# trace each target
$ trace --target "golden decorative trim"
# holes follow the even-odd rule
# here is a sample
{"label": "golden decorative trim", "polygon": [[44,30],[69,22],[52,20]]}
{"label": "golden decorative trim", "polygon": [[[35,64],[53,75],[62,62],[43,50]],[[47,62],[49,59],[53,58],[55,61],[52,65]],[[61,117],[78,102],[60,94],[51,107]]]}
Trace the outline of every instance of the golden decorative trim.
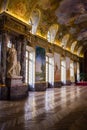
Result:
{"label": "golden decorative trim", "polygon": [[0,87],[6,87],[6,85],[4,84],[0,84]]}

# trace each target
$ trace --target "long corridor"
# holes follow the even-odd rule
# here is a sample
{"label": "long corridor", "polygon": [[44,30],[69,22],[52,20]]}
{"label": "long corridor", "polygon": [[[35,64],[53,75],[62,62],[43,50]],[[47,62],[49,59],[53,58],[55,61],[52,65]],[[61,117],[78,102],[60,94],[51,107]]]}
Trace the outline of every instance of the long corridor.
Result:
{"label": "long corridor", "polygon": [[[52,130],[53,130],[53,126],[60,121],[74,110],[80,106],[85,106],[87,103],[87,86],[63,86],[65,87],[57,88],[50,88],[43,92],[29,92],[29,94],[28,98],[25,99],[20,101],[0,101],[0,130],[48,130],[52,128]],[[60,130],[56,128],[55,128],[55,130]]]}

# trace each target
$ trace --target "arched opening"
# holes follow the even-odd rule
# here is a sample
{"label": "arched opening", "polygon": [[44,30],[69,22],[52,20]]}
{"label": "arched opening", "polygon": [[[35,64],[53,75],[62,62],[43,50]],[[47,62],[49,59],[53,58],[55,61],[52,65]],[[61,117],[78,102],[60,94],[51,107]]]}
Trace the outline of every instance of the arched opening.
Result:
{"label": "arched opening", "polygon": [[56,34],[58,30],[58,25],[57,24],[53,24],[49,29],[48,33],[47,34],[47,38],[48,42],[49,42],[53,43],[55,39]]}
{"label": "arched opening", "polygon": [[62,39],[61,46],[65,49],[68,41],[69,39],[69,34],[65,34],[67,35],[64,35]]}
{"label": "arched opening", "polygon": [[74,41],[71,46],[71,52],[74,52],[75,47],[77,43],[77,41]]}
{"label": "arched opening", "polygon": [[77,51],[77,55],[80,55],[80,53],[83,47],[81,46],[80,46]]}
{"label": "arched opening", "polygon": [[29,23],[32,27],[31,33],[33,34],[37,34],[36,33],[39,22],[41,14],[39,10],[40,9],[34,9],[31,14],[29,21]]}

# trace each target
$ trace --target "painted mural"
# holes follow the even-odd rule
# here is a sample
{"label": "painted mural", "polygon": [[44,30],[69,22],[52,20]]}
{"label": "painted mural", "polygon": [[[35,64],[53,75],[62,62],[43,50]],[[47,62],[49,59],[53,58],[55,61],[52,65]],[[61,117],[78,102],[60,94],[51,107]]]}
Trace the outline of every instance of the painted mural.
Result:
{"label": "painted mural", "polygon": [[37,46],[36,47],[36,59],[35,72],[35,81],[37,82],[41,81],[45,81],[45,49],[41,47]]}
{"label": "painted mural", "polygon": [[54,53],[54,80],[57,81],[61,80],[61,74],[60,61],[60,54]]}
{"label": "painted mural", "polygon": [[66,80],[70,80],[70,58],[68,57],[66,57]]}

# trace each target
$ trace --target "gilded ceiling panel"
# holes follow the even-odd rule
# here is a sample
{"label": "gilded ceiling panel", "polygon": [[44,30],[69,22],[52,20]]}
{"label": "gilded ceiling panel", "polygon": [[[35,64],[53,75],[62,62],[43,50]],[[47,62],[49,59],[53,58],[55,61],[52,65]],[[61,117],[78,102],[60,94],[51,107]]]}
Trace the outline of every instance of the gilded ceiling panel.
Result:
{"label": "gilded ceiling panel", "polygon": [[1,13],[3,2],[3,0],[0,0],[0,11]]}
{"label": "gilded ceiling panel", "polygon": [[37,9],[38,7],[41,12],[41,16],[38,28],[37,32],[46,37],[47,33],[49,29],[52,24],[56,24],[57,22],[57,18],[55,14],[55,11],[59,4],[59,1],[55,0],[46,0],[42,1],[44,0],[39,0],[36,7]]}
{"label": "gilded ceiling panel", "polygon": [[35,5],[36,1],[37,0],[9,0],[8,7],[8,11],[14,15],[20,17],[18,18],[24,19],[27,23],[29,20],[30,14],[32,10],[34,5]]}
{"label": "gilded ceiling panel", "polygon": [[39,33],[44,36],[45,34],[46,36],[49,29],[52,24],[57,23],[56,20],[57,22],[57,18],[54,14],[54,13],[48,10],[42,10],[41,8],[41,17],[40,22],[38,28]]}
{"label": "gilded ceiling panel", "polygon": [[38,3],[40,7],[44,10],[54,10],[58,7],[59,3],[61,0],[38,0]]}

